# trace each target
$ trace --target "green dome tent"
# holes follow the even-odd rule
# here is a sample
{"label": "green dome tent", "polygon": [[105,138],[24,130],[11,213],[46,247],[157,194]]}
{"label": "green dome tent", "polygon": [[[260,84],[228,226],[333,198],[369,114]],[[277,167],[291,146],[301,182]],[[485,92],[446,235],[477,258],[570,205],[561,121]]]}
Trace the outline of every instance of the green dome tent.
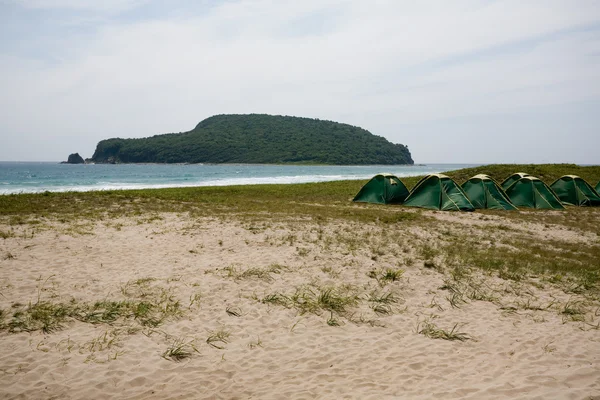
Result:
{"label": "green dome tent", "polygon": [[482,209],[516,210],[516,208],[510,201],[500,186],[491,178],[487,175],[483,174],[479,174],[466,181],[461,187],[475,208]]}
{"label": "green dome tent", "polygon": [[409,194],[409,192],[405,185],[394,175],[382,173],[376,175],[367,183],[363,186],[353,200],[355,202],[363,202],[383,204],[398,204],[403,202]]}
{"label": "green dome tent", "polygon": [[474,207],[468,199],[458,184],[446,175],[440,174],[430,174],[420,180],[412,190],[403,205],[446,211],[474,211]]}
{"label": "green dome tent", "polygon": [[576,206],[600,206],[600,196],[592,186],[584,180],[578,176],[572,175],[566,175],[561,177],[554,182],[550,186],[557,196],[563,203]]}
{"label": "green dome tent", "polygon": [[595,188],[595,189],[599,194],[600,192],[599,192],[600,190],[600,181],[599,181]]}
{"label": "green dome tent", "polygon": [[515,206],[542,209],[564,209],[564,208],[560,201],[549,187],[544,182],[537,178],[532,176],[525,176],[515,182],[506,189],[506,194]]}
{"label": "green dome tent", "polygon": [[502,189],[505,191],[515,182],[522,178],[522,177],[531,176],[531,175],[526,173],[520,172],[518,172],[511,175],[502,182],[501,185]]}

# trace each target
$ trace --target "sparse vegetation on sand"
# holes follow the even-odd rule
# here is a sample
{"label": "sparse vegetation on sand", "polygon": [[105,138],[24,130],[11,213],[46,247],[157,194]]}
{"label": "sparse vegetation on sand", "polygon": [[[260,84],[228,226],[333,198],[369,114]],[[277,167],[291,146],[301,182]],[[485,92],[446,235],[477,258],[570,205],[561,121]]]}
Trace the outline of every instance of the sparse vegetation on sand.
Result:
{"label": "sparse vegetation on sand", "polygon": [[179,362],[186,359],[191,357],[195,353],[200,353],[196,347],[194,340],[187,341],[182,338],[174,338],[165,351],[163,352],[162,357],[168,360],[173,361]]}
{"label": "sparse vegetation on sand", "polygon": [[422,321],[417,324],[417,333],[421,334],[433,339],[440,339],[452,341],[465,341],[471,339],[471,338],[467,333],[461,332],[459,330],[458,324],[454,324],[452,328],[448,330],[442,329],[437,326],[431,319],[427,319],[429,320]]}
{"label": "sparse vegetation on sand", "polygon": [[12,304],[10,313],[5,311],[0,314],[0,331],[4,329],[11,333],[41,331],[45,333],[51,333],[63,329],[68,322],[77,321],[85,323],[114,325],[118,322],[123,323],[135,322],[142,328],[156,328],[169,319],[176,319],[182,316],[183,312],[180,303],[169,289],[158,285],[152,287],[148,284],[155,279],[142,278],[132,282],[128,282],[120,289],[125,298],[115,299],[105,298],[101,300],[90,302],[82,302],[72,298],[68,301],[56,301],[52,299],[42,299],[40,295],[43,285],[38,289],[37,301],[26,304],[16,303]]}
{"label": "sparse vegetation on sand", "polygon": [[230,343],[230,332],[222,328],[220,329],[209,333],[209,335],[206,340],[206,343],[212,347],[218,349],[224,349],[226,344]]}

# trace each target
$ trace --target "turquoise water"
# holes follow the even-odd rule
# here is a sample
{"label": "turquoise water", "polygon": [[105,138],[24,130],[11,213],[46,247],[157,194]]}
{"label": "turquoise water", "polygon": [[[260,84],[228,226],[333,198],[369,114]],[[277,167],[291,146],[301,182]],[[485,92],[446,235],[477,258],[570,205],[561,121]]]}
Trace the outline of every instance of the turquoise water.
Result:
{"label": "turquoise water", "polygon": [[408,166],[404,165],[392,166],[305,166],[283,165],[210,165],[194,164],[190,165],[174,164],[122,164],[118,165],[98,164],[74,165],[45,162],[0,162],[0,194],[70,191],[80,191],[203,186],[214,186],[260,184],[283,184],[357,179],[367,179],[380,172],[389,172],[401,177],[435,173],[474,166],[473,164],[435,164]]}

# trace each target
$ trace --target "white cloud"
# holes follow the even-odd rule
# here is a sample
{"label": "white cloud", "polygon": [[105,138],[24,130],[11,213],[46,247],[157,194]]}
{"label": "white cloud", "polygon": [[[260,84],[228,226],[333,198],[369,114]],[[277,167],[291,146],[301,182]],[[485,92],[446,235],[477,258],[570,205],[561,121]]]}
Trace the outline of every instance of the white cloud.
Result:
{"label": "white cloud", "polygon": [[[446,161],[444,152],[431,150],[430,139],[398,133],[397,126],[435,126],[441,119],[476,118],[483,131],[486,127],[480,116],[511,113],[600,98],[600,43],[598,2],[581,0],[575,8],[569,1],[471,1],[457,2],[435,1],[406,2],[390,1],[256,1],[226,1],[200,14],[179,13],[177,17],[131,22],[105,22],[97,27],[93,37],[69,37],[51,49],[60,62],[52,64],[4,55],[0,64],[0,136],[9,131],[29,136],[44,135],[69,138],[69,143],[57,141],[54,159],[70,152],[91,153],[97,141],[111,136],[136,137],[190,129],[200,120],[213,114],[255,112],[317,117],[361,125],[372,132],[409,145],[417,159]],[[94,7],[92,3],[60,0],[46,2],[56,7]],[[138,2],[112,0],[105,10],[130,8]],[[0,160],[13,155],[0,150]],[[43,1],[27,0],[30,8]]]}
{"label": "white cloud", "polygon": [[8,0],[13,3],[26,8],[35,9],[61,9],[98,12],[118,12],[130,9],[149,1],[150,0],[65,0]]}

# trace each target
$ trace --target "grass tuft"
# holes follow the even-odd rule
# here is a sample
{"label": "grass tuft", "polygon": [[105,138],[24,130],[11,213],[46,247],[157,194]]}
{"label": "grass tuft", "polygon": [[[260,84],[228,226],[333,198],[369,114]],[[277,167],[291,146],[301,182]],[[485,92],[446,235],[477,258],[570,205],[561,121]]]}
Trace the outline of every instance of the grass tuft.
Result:
{"label": "grass tuft", "polygon": [[369,296],[368,301],[376,303],[385,304],[390,304],[397,303],[398,299],[396,295],[392,292],[383,292],[373,291]]}
{"label": "grass tuft", "polygon": [[128,283],[122,287],[122,293],[127,294],[127,299],[118,301],[106,299],[100,301],[77,303],[74,299],[68,303],[47,301],[40,298],[50,277],[38,289],[38,299],[36,303],[25,305],[15,303],[10,307],[14,310],[6,324],[0,324],[0,330],[6,329],[11,333],[41,331],[45,333],[51,333],[63,328],[68,321],[75,320],[92,324],[107,324],[111,325],[119,321],[135,320],[140,326],[156,328],[167,320],[180,318],[183,313],[179,302],[170,290],[164,288],[147,286],[152,281],[146,279]]}
{"label": "grass tuft", "polygon": [[378,282],[380,286],[384,286],[390,282],[395,282],[400,280],[404,273],[403,269],[394,269],[389,268],[381,270],[374,269],[370,270],[367,274],[368,277],[374,279]]}
{"label": "grass tuft", "polygon": [[[326,312],[333,316],[334,314],[343,315],[352,307],[356,306],[360,300],[357,291],[352,287],[345,286],[337,287],[322,287],[305,285],[297,287],[292,295],[285,295],[278,293],[274,293],[267,295],[260,300],[261,303],[282,306],[288,308],[295,308],[300,314],[311,313],[309,314],[321,315]],[[329,319],[334,323],[338,320],[333,317]]]}
{"label": "grass tuft", "polygon": [[192,340],[187,342],[181,338],[177,338],[171,343],[167,349],[163,352],[161,356],[166,359],[172,361],[179,362],[192,356],[194,352],[199,353]]}
{"label": "grass tuft", "polygon": [[30,304],[24,309],[19,309],[13,313],[12,318],[7,325],[9,332],[13,333],[20,332],[31,332],[40,330],[45,333],[51,333],[56,331],[62,329],[64,324],[68,317],[72,315],[74,310],[71,306],[63,304],[55,304],[50,302],[42,301],[34,304]]}
{"label": "grass tuft", "polygon": [[217,331],[211,332],[206,340],[206,343],[215,348],[220,349],[224,349],[225,345],[229,343],[230,332],[223,330],[225,329],[221,329]]}
{"label": "grass tuft", "polygon": [[226,313],[230,316],[239,317],[242,315],[242,311],[239,307],[235,306],[228,306],[226,309]]}
{"label": "grass tuft", "polygon": [[272,294],[267,295],[261,300],[261,303],[286,307],[286,308],[290,306],[291,302],[291,300],[286,296],[279,293],[274,293]]}
{"label": "grass tuft", "polygon": [[458,324],[455,324],[450,331],[441,329],[430,320],[425,320],[417,324],[417,332],[430,338],[435,339],[440,339],[452,341],[465,341],[471,339],[469,335],[463,332],[457,332]]}
{"label": "grass tuft", "polygon": [[243,271],[239,271],[235,266],[231,265],[222,269],[223,272],[226,277],[230,277],[236,280],[253,279],[258,279],[263,280],[267,282],[272,282],[274,279],[272,275],[275,274],[280,274],[282,271],[287,269],[287,267],[282,265],[276,264],[272,264],[268,266],[260,268],[261,267],[252,267],[247,269]]}

